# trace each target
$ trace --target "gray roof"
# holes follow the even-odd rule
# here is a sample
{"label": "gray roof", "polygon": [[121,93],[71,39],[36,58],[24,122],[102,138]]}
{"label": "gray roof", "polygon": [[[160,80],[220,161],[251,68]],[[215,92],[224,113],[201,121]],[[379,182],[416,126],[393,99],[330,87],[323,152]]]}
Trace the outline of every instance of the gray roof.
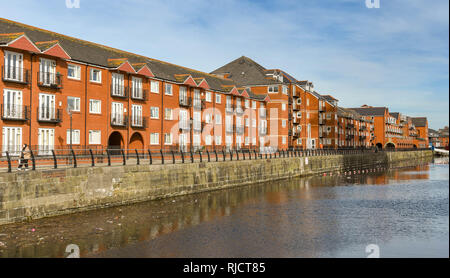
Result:
{"label": "gray roof", "polygon": [[415,117],[411,118],[413,123],[416,127],[425,127],[427,123],[427,118],[425,117]]}
{"label": "gray roof", "polygon": [[269,77],[266,75],[267,71],[264,67],[247,57],[243,56],[211,72],[211,74],[223,74],[225,73],[229,74],[228,77],[241,86],[254,85],[261,85],[282,84],[282,82]]}
{"label": "gray roof", "polygon": [[350,108],[358,113],[363,116],[384,116],[385,112],[388,109],[385,107],[362,107],[358,108]]}
{"label": "gray roof", "polygon": [[390,112],[389,114],[393,117],[397,119],[399,119],[399,117],[400,113],[398,112]]}
{"label": "gray roof", "polygon": [[[126,58],[131,64],[138,63],[146,63],[156,77],[165,80],[177,83],[174,74],[189,74],[194,78],[205,78],[212,90],[226,92],[227,90],[223,86],[237,85],[233,80],[222,78],[203,72],[161,61],[140,55],[120,50],[71,37],[59,34],[20,23],[0,18],[0,34],[23,33],[34,43],[39,42],[44,42],[57,40],[63,49],[71,56],[72,60],[109,68],[108,61],[110,59]],[[0,43],[7,43],[11,41],[11,36],[0,36]]]}

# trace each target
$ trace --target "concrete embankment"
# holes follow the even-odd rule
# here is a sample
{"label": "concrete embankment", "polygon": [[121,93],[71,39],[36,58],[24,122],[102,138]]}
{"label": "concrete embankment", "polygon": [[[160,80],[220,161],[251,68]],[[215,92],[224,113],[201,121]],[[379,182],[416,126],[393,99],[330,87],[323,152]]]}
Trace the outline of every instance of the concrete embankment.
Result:
{"label": "concrete embankment", "polygon": [[384,152],[359,154],[248,160],[184,164],[146,165],[82,168],[8,173],[0,173],[0,225],[34,219],[106,207],[130,204],[144,201],[226,188],[295,177],[357,169],[369,169],[381,166],[386,167],[393,167],[405,162],[413,164],[422,159],[432,159],[432,151],[410,151],[408,152]]}

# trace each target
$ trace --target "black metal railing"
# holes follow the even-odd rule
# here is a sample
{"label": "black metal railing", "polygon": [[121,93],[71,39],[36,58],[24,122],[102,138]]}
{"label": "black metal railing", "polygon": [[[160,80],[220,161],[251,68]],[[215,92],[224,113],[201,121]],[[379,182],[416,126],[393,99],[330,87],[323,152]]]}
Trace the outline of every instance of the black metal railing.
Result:
{"label": "black metal railing", "polygon": [[134,128],[136,128],[143,129],[148,128],[148,119],[147,117],[132,115],[131,117],[130,126]]}
{"label": "black metal railing", "polygon": [[30,119],[30,107],[28,106],[18,105],[14,105],[2,104],[1,107],[1,114],[2,120],[3,120],[26,121]]}
{"label": "black metal railing", "polygon": [[[135,165],[170,164],[208,162],[219,162],[237,160],[254,160],[320,156],[343,155],[363,155],[376,152],[398,152],[428,150],[428,148],[388,149],[367,148],[313,149],[308,150],[291,147],[287,149],[278,149],[269,147],[245,146],[188,146],[174,145],[161,149],[157,148],[137,149],[124,149],[119,146],[71,146],[49,146],[30,146],[29,170],[87,167],[102,167],[125,165]],[[21,154],[22,146],[1,146],[2,151],[0,157],[0,170],[11,172],[19,166],[18,158]]]}
{"label": "black metal railing", "polygon": [[126,114],[122,113],[111,113],[111,126],[116,127],[127,127],[128,125],[128,117]]}
{"label": "black metal railing", "polygon": [[179,105],[185,107],[191,107],[192,105],[192,98],[190,97],[184,97],[180,96],[179,99]]}
{"label": "black metal railing", "polygon": [[30,71],[27,69],[21,67],[11,66],[2,66],[2,80],[5,82],[11,82],[25,84],[29,84],[30,80]]}
{"label": "black metal railing", "polygon": [[38,72],[38,86],[51,88],[56,89],[61,89],[63,84],[63,77],[60,73],[50,72]]}
{"label": "black metal railing", "polygon": [[53,107],[38,107],[37,114],[37,119],[39,122],[58,123],[62,122],[62,110],[60,109],[56,109]]}
{"label": "black metal railing", "polygon": [[110,94],[112,97],[121,98],[128,98],[128,87],[122,86],[124,85],[115,84],[111,84],[110,90]]}
{"label": "black metal railing", "polygon": [[131,99],[136,100],[143,101],[147,101],[148,99],[148,90],[133,90],[131,94]]}

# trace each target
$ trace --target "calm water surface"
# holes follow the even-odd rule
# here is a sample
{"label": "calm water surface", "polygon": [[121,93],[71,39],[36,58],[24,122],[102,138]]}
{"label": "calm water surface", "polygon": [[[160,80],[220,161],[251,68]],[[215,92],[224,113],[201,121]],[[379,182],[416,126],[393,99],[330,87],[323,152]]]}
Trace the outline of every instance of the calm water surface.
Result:
{"label": "calm water surface", "polygon": [[38,220],[29,223],[0,226],[0,257],[64,257],[67,244],[78,244],[82,257],[366,257],[365,247],[370,244],[378,244],[381,257],[449,257],[449,170],[448,159],[443,163],[423,163],[419,166],[357,174],[349,176],[339,175],[294,179],[174,198],[126,206]]}

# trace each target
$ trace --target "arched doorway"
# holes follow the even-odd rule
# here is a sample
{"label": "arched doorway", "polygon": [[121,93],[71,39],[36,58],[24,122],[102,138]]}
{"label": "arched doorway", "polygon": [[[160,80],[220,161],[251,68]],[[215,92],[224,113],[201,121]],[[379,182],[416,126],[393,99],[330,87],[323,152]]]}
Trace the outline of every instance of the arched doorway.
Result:
{"label": "arched doorway", "polygon": [[140,133],[136,132],[131,136],[129,144],[129,149],[133,149],[142,150],[144,149],[144,141],[142,136]]}
{"label": "arched doorway", "polygon": [[395,149],[395,144],[394,144],[390,142],[386,144],[386,148],[389,149]]}
{"label": "arched doorway", "polygon": [[381,150],[383,147],[381,143],[377,143],[376,146],[377,148]]}
{"label": "arched doorway", "polygon": [[109,136],[108,143],[108,149],[122,149],[124,145],[123,137],[122,136],[119,132],[115,131]]}

